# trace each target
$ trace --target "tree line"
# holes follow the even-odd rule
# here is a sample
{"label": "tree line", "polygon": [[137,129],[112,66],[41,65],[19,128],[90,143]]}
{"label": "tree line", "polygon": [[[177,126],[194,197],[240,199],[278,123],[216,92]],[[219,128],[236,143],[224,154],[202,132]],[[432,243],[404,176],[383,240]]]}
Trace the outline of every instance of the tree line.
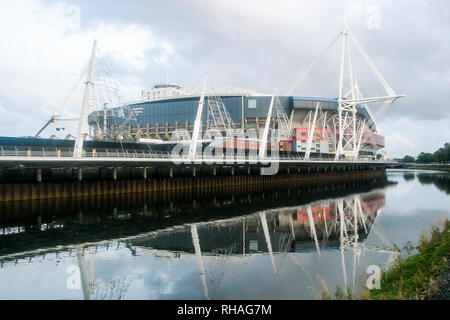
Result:
{"label": "tree line", "polygon": [[436,151],[433,153],[428,153],[422,152],[415,158],[409,155],[407,155],[402,159],[400,159],[401,162],[406,163],[418,163],[422,164],[437,163],[446,163],[450,162],[450,144],[446,143],[444,147],[440,148]]}

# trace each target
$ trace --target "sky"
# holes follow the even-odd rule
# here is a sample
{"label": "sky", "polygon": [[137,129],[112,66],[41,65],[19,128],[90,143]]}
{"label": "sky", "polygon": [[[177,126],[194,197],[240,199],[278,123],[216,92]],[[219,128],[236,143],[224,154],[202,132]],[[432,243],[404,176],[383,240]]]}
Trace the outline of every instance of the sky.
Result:
{"label": "sky", "polygon": [[[128,1],[86,0],[74,1],[19,0],[5,2],[0,13],[0,136],[33,136],[53,114],[69,118],[78,116],[82,100],[84,79],[93,41],[97,39],[100,52],[113,77],[118,83],[121,94],[126,101],[139,99],[141,91],[167,79],[187,86],[199,86],[207,71],[214,84],[245,88],[259,92],[284,95],[339,31],[344,18],[352,31],[388,83],[397,93],[407,95],[394,103],[378,121],[386,140],[386,151],[391,157],[416,156],[422,151],[433,152],[450,140],[450,22],[448,18],[450,3],[446,0],[372,0],[368,1],[336,0],[305,1],[299,0],[229,0],[225,1],[183,0],[134,0]],[[336,43],[292,94],[302,96],[314,96],[334,98],[338,96],[340,43]],[[383,88],[353,48],[352,56],[359,85],[364,96],[384,95]],[[75,124],[68,122],[57,126],[64,126],[75,136]],[[54,124],[44,132],[44,137],[56,133]]]}

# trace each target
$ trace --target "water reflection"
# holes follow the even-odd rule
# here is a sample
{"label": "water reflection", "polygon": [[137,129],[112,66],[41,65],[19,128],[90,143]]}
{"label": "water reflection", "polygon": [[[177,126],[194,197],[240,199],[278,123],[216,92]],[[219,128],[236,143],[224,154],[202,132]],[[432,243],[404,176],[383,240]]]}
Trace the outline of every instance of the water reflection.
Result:
{"label": "water reflection", "polygon": [[[449,197],[435,188],[448,193],[448,174],[419,172],[411,172],[393,171],[388,174],[390,186],[382,181],[366,186],[336,186],[319,189],[274,190],[251,194],[224,193],[212,198],[202,198],[191,194],[167,195],[133,195],[131,201],[120,197],[105,199],[84,199],[75,204],[45,202],[23,211],[21,218],[9,219],[8,210],[0,208],[0,281],[2,285],[0,298],[45,299],[311,299],[319,294],[324,283],[332,292],[337,285],[352,293],[358,293],[366,283],[368,267],[374,265],[382,267],[391,264],[402,252],[402,243],[419,237],[421,231],[428,228],[428,221],[442,213],[448,216]],[[67,286],[71,268],[79,269],[79,289],[71,289]],[[423,198],[433,199],[427,203]]]}
{"label": "water reflection", "polygon": [[438,189],[445,192],[446,194],[450,194],[450,175],[447,173],[441,172],[443,173],[435,173],[437,172],[431,173],[421,172],[417,174],[417,178],[420,183],[424,185],[431,184],[432,184]]}
{"label": "water reflection", "polygon": [[404,180],[407,181],[413,181],[416,177],[415,173],[413,172],[407,172],[409,173],[405,173],[403,176]]}
{"label": "water reflection", "polygon": [[[216,266],[212,274],[205,269],[204,259],[208,259],[208,266],[213,258],[219,264],[226,264],[229,259],[244,262],[254,256],[265,256],[269,258],[274,278],[279,280],[279,273],[287,257],[306,274],[308,278],[317,283],[308,267],[296,253],[307,253],[316,252],[320,258],[321,251],[335,248],[340,250],[344,284],[348,283],[344,250],[354,252],[352,290],[356,289],[356,270],[357,258],[366,247],[360,242],[367,237],[373,228],[377,215],[384,206],[384,191],[380,189],[372,192],[325,200],[299,206],[277,208],[242,216],[211,221],[184,224],[112,241],[106,241],[41,252],[40,251],[18,255],[3,256],[2,264],[17,264],[24,260],[37,261],[43,256],[56,253],[58,259],[69,259],[74,256],[80,271],[81,285],[84,299],[117,299],[124,298],[133,278],[132,274],[123,274],[119,277],[108,281],[96,280],[96,268],[95,261],[97,253],[101,256],[109,250],[128,250],[131,255],[137,257],[150,254],[169,263],[182,260],[190,260],[191,256],[195,257],[204,298],[216,298],[217,288],[221,273]],[[214,288],[212,297],[209,288],[212,284]]]}
{"label": "water reflection", "polygon": [[312,188],[277,190],[263,190],[259,193],[243,193],[224,191],[210,198],[208,194],[197,194],[190,192],[135,194],[100,197],[90,197],[36,201],[28,201],[0,203],[0,255],[12,254],[63,245],[71,245],[127,237],[146,232],[183,224],[203,221],[214,220],[253,213],[270,208],[307,203],[328,196],[341,196],[358,190],[384,186],[386,182],[382,180],[367,184],[335,185]]}

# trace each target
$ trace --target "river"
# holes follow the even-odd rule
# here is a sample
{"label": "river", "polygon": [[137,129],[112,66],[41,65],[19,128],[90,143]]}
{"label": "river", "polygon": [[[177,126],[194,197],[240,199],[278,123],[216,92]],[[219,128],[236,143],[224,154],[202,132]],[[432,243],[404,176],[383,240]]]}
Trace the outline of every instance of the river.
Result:
{"label": "river", "polygon": [[421,234],[450,216],[450,173],[434,171],[387,170],[386,179],[363,184],[291,190],[269,190],[255,194],[235,194],[227,192],[213,196],[198,194],[133,194],[114,197],[27,202],[3,203],[0,208],[0,299],[272,299],[315,299],[325,286],[332,294],[338,286],[354,294],[360,292],[375,269],[389,267],[398,257],[413,254]]}

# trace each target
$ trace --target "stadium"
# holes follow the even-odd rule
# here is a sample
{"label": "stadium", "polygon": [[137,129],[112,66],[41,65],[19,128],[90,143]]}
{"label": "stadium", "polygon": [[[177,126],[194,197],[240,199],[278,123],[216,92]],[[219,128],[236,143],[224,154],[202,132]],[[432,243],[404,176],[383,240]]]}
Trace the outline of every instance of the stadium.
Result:
{"label": "stadium", "polygon": [[[205,102],[201,114],[203,141],[207,145],[219,141],[206,134],[213,132],[223,137],[219,143],[223,148],[241,149],[252,149],[251,144],[238,143],[244,140],[254,141],[253,148],[259,149],[259,142],[264,134],[265,124],[269,123],[271,141],[268,150],[278,147],[281,152],[306,154],[309,141],[311,156],[331,157],[335,155],[339,136],[338,98],[333,99],[291,96],[276,96],[271,115],[269,112],[272,99],[272,95],[231,87],[207,87],[203,93]],[[140,100],[123,104],[121,107],[98,110],[89,114],[88,119],[91,135],[97,141],[106,141],[144,143],[154,148],[190,140],[193,130],[200,99],[202,95],[202,88],[184,87],[178,84],[166,82],[155,85],[152,89],[142,91]],[[384,137],[376,132],[376,127],[368,109],[358,105],[354,117],[346,117],[347,126],[344,131],[344,142],[346,136],[353,136],[352,128],[361,133],[358,141],[354,138],[354,143],[360,142],[359,157],[374,158],[378,150],[384,148]]]}
{"label": "stadium", "polygon": [[[81,111],[79,119],[62,119],[57,115],[52,116],[33,138],[0,137],[0,150],[26,151],[35,148],[73,148],[73,157],[80,157],[87,153],[93,154],[97,152],[114,153],[134,154],[135,150],[161,151],[165,153],[172,153],[181,145],[184,151],[189,150],[188,156],[193,159],[200,147],[205,151],[209,148],[216,155],[256,155],[260,159],[280,153],[302,159],[345,160],[353,161],[378,158],[385,145],[385,140],[377,123],[391,104],[404,95],[398,95],[389,85],[344,22],[342,30],[285,94],[280,96],[227,86],[212,86],[207,75],[202,87],[189,87],[167,81],[154,85],[151,89],[142,90],[138,101],[126,101],[121,97],[119,88],[101,57],[97,59],[96,40],[92,51]],[[343,39],[337,97],[322,98],[302,96],[292,94],[325,54],[339,39]],[[363,95],[353,68],[350,47],[355,47],[386,93],[370,97]],[[75,137],[69,133],[65,139],[41,139],[41,133],[49,124],[64,120],[78,120],[78,129]],[[378,108],[373,109],[376,103]]]}

